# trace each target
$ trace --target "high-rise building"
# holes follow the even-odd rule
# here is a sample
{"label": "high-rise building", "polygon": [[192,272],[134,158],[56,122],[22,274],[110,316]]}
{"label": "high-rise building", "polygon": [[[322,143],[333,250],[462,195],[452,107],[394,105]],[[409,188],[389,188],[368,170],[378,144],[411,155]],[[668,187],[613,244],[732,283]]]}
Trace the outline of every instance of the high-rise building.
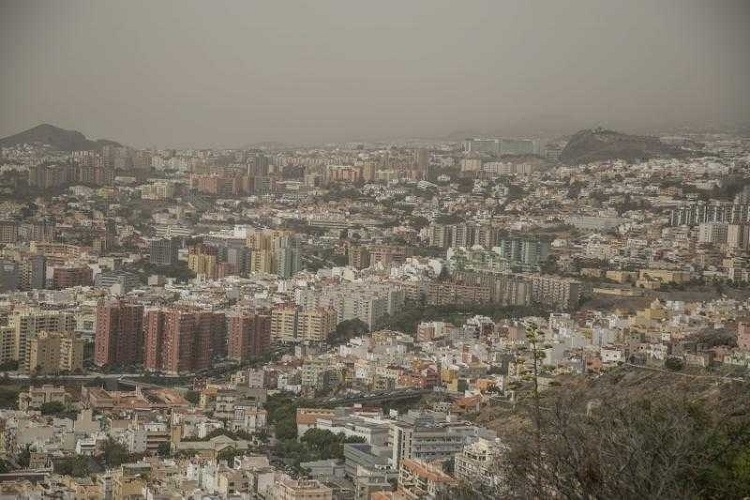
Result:
{"label": "high-rise building", "polygon": [[531,280],[532,289],[531,294],[533,301],[542,304],[550,305],[567,310],[571,310],[577,307],[583,294],[583,287],[582,282],[569,278],[545,275],[534,275]]}
{"label": "high-rise building", "polygon": [[282,278],[288,278],[295,274],[300,268],[300,254],[298,242],[295,237],[286,235],[277,239],[275,251],[277,268],[275,273]]}
{"label": "high-rise building", "polygon": [[213,356],[221,356],[226,354],[226,319],[225,314],[207,311],[168,308],[147,311],[144,322],[145,326],[145,344],[144,367],[149,370],[161,371],[172,374],[200,371],[212,367]]}
{"label": "high-rise building", "polygon": [[465,158],[461,160],[461,172],[477,172],[481,171],[482,167],[482,160],[479,158]]}
{"label": "high-rise building", "polygon": [[721,223],[712,222],[708,223],[700,223],[698,229],[698,243],[717,244],[727,243],[729,227],[727,223]]}
{"label": "high-rise building", "polygon": [[248,175],[259,177],[264,177],[269,175],[269,160],[264,154],[259,153],[254,156],[252,164],[248,167]]}
{"label": "high-rise building", "polygon": [[89,286],[93,285],[93,272],[91,268],[86,265],[78,266],[56,267],[53,270],[53,289],[63,289],[78,286]]}
{"label": "high-rise building", "polygon": [[429,152],[425,148],[420,148],[415,151],[414,156],[414,175],[415,179],[425,179],[427,178],[429,163]]}
{"label": "high-rise building", "polygon": [[71,372],[83,369],[83,360],[84,340],[77,334],[70,332],[45,332],[39,333],[29,341],[28,358],[23,367],[28,372],[43,375],[64,372]]}
{"label": "high-rise building", "polygon": [[260,356],[266,352],[270,348],[271,334],[271,318],[269,314],[256,312],[238,312],[228,317],[228,358],[241,362],[251,358]]}
{"label": "high-rise building", "polygon": [[747,249],[750,238],[750,232],[748,226],[736,224],[729,224],[727,232],[727,244],[729,248],[736,249]]}
{"label": "high-rise building", "polygon": [[413,255],[413,248],[407,246],[385,245],[372,245],[367,248],[369,255],[370,266],[375,266],[379,264],[386,268],[391,266],[404,264],[407,258]]}
{"label": "high-rise building", "polygon": [[366,182],[371,182],[375,180],[376,176],[377,169],[377,165],[373,162],[368,161],[364,163],[363,168],[363,180]]}
{"label": "high-rise building", "polygon": [[468,153],[487,153],[497,155],[515,155],[542,154],[542,148],[539,142],[535,140],[521,139],[489,138],[472,138],[464,140],[464,151]]}
{"label": "high-rise building", "polygon": [[44,289],[46,285],[47,259],[44,255],[31,255],[22,260],[19,267],[19,289],[24,290]]}
{"label": "high-rise building", "polygon": [[297,314],[297,326],[296,331],[297,339],[303,342],[311,342],[315,343],[327,341],[330,334],[336,329],[337,323],[337,314],[336,309],[319,307],[303,309]]}
{"label": "high-rise building", "polygon": [[358,318],[372,328],[376,325],[377,321],[387,314],[393,315],[402,309],[405,298],[404,288],[388,283],[361,282],[327,286],[321,292],[313,294],[312,300],[308,300],[308,294],[299,294],[298,303],[303,304],[307,307],[315,307],[320,306],[337,310],[337,322]]}
{"label": "high-rise building", "polygon": [[154,265],[159,266],[171,266],[177,263],[178,259],[179,241],[176,239],[166,239],[151,240],[150,247],[150,251],[149,262]]}
{"label": "high-rise building", "polygon": [[194,272],[199,275],[203,275],[211,279],[216,279],[218,276],[218,251],[216,247],[204,244],[200,244],[190,248],[188,259],[188,267]]}
{"label": "high-rise building", "polygon": [[368,250],[365,246],[358,245],[354,245],[349,247],[348,252],[348,262],[349,266],[353,267],[359,270],[367,268],[370,266],[370,254]]}
{"label": "high-rise building", "polygon": [[513,268],[519,267],[525,270],[535,270],[548,257],[550,250],[550,242],[536,238],[532,238],[514,237],[515,238],[502,238],[499,242],[497,250],[500,256],[508,260]]}
{"label": "high-rise building", "polygon": [[271,312],[271,337],[274,342],[294,342],[297,338],[297,316],[299,308],[294,304],[283,304],[273,308]]}
{"label": "high-rise building", "polygon": [[19,266],[15,261],[4,259],[0,261],[0,292],[14,291],[19,289]]}
{"label": "high-rise building", "polygon": [[16,243],[18,239],[18,224],[14,221],[2,220],[4,221],[0,221],[0,243],[9,244]]}
{"label": "high-rise building", "polygon": [[41,220],[23,224],[24,228],[27,241],[51,242],[54,241],[56,222],[49,220]]}
{"label": "high-rise building", "polygon": [[21,368],[28,371],[28,345],[30,340],[34,339],[39,332],[75,332],[76,322],[74,313],[65,311],[30,308],[16,310],[9,316],[9,326],[13,332],[14,342],[14,348],[13,359],[18,360]]}
{"label": "high-rise building", "polygon": [[113,365],[128,365],[143,362],[143,325],[144,307],[139,304],[117,300],[109,302],[103,302],[97,305],[94,356],[94,361],[98,366]]}
{"label": "high-rise building", "polygon": [[14,329],[7,325],[0,326],[0,363],[5,363],[19,359],[15,355],[15,342]]}
{"label": "high-rise building", "polygon": [[116,270],[114,271],[105,271],[97,275],[95,279],[95,285],[97,288],[114,289],[118,295],[123,295],[132,290],[139,287],[141,283],[138,274],[121,270]]}

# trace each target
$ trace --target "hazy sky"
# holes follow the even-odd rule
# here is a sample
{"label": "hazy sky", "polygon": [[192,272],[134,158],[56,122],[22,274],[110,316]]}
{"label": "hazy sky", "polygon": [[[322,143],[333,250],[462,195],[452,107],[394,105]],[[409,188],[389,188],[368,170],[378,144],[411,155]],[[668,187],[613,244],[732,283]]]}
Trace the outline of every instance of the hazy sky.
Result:
{"label": "hazy sky", "polygon": [[579,127],[601,125],[635,132],[687,125],[729,125],[750,122],[750,0],[570,0],[532,1],[411,0],[203,1],[118,0],[64,1],[0,0],[0,137],[46,122],[81,131],[90,137],[106,137],[137,146],[237,146],[268,140],[307,142],[442,136],[458,131],[481,131],[520,135],[538,132],[573,132]]}

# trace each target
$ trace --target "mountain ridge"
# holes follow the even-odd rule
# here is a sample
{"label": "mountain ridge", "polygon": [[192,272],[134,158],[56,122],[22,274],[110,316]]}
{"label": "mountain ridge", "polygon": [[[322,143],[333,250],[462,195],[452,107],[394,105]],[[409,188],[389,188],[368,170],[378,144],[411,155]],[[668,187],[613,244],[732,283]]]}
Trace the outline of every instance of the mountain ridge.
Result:
{"label": "mountain ridge", "polygon": [[600,128],[582,130],[572,135],[560,155],[560,161],[569,165],[583,164],[597,161],[622,160],[628,161],[647,160],[653,158],[677,158],[691,156],[694,152],[664,143],[657,137],[632,135]]}
{"label": "mountain ridge", "polygon": [[54,125],[43,123],[22,132],[0,139],[0,147],[12,147],[26,144],[47,145],[58,151],[65,151],[70,152],[75,151],[98,150],[105,146],[122,146],[118,142],[106,139],[91,140],[79,131],[63,129]]}

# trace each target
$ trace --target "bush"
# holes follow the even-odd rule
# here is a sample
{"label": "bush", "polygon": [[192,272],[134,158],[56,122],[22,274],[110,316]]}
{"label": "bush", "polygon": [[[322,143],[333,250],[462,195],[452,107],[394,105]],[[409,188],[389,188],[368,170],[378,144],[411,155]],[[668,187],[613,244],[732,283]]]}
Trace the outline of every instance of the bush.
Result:
{"label": "bush", "polygon": [[197,405],[200,399],[200,395],[199,393],[195,391],[190,390],[185,393],[185,396],[184,396],[186,400],[194,405]]}
{"label": "bush", "polygon": [[66,410],[66,406],[62,402],[58,402],[48,402],[43,404],[40,408],[42,415],[58,415]]}
{"label": "bush", "polygon": [[664,363],[665,368],[672,371],[680,371],[685,367],[684,361],[680,358],[672,356],[667,358]]}
{"label": "bush", "polygon": [[91,473],[87,457],[80,456],[62,458],[54,462],[54,472],[61,475],[67,475],[75,477],[82,477],[87,476]]}

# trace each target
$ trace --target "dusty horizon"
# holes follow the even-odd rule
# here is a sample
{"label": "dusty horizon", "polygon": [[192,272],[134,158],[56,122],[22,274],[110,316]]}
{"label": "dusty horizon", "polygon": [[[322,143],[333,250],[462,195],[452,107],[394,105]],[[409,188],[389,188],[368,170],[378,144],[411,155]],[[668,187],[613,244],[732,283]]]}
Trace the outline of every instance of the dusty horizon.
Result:
{"label": "dusty horizon", "polygon": [[598,126],[634,133],[699,128],[705,129],[745,126],[750,122],[750,101],[745,95],[750,83],[750,60],[745,53],[750,44],[750,4],[742,1],[701,2],[697,0],[614,3],[507,2],[387,1],[374,5],[334,0],[278,4],[178,2],[3,2],[0,6],[3,71],[0,77],[0,137],[46,123],[138,147],[237,147],[262,142],[305,144],[356,141],[386,141],[401,138],[442,138],[454,134],[555,135]]}

